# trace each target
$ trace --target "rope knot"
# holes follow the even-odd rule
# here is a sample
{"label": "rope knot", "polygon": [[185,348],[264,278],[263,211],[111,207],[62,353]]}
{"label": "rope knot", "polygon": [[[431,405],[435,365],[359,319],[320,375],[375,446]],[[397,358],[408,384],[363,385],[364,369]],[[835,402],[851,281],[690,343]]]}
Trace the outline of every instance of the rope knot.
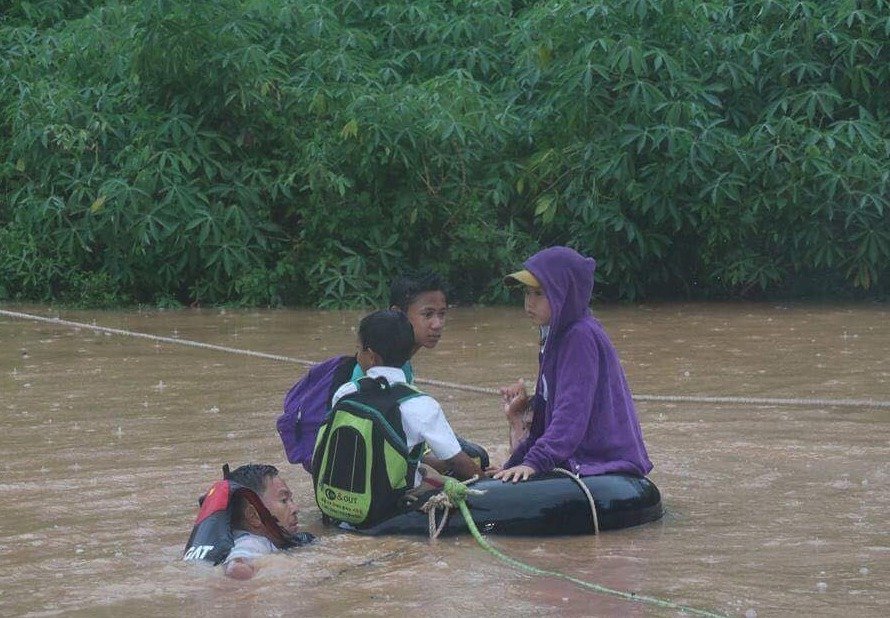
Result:
{"label": "rope knot", "polygon": [[[436,539],[444,528],[447,522],[450,510],[456,508],[465,508],[466,499],[470,495],[483,495],[484,491],[469,488],[468,485],[479,478],[475,476],[465,481],[461,482],[446,476],[441,492],[430,497],[420,509],[429,514],[429,531],[431,539]],[[444,509],[444,513],[441,522],[437,525],[435,520],[437,509]]]}
{"label": "rope knot", "polygon": [[445,481],[443,489],[444,495],[447,497],[451,504],[449,506],[453,507],[463,502],[465,502],[469,491],[467,485],[449,477]]}

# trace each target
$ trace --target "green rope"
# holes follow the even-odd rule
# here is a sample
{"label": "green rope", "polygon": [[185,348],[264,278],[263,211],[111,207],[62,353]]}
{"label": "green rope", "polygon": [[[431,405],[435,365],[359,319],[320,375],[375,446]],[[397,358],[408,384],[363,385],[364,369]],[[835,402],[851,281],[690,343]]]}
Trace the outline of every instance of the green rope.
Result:
{"label": "green rope", "polygon": [[508,556],[496,549],[487,542],[478,530],[466,504],[466,500],[469,490],[467,486],[451,478],[447,478],[444,485],[443,491],[452,503],[459,508],[472,535],[481,547],[508,564],[520,570],[537,575],[561,578],[592,591],[614,596],[630,601],[649,604],[665,608],[672,609],[696,615],[714,618],[724,618],[725,615],[689,607],[654,597],[616,590],[583,580],[555,571],[541,569],[524,563]]}

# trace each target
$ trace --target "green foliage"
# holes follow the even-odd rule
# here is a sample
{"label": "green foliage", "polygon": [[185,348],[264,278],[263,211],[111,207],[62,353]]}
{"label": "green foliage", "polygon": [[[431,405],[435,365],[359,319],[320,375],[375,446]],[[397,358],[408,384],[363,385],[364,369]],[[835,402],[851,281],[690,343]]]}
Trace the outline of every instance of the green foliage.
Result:
{"label": "green foliage", "polygon": [[13,25],[24,25],[34,27],[47,27],[63,21],[81,17],[95,7],[105,3],[100,1],[82,0],[4,0],[0,2],[0,24]]}
{"label": "green foliage", "polygon": [[598,290],[607,297],[634,298],[670,295],[740,296],[819,292],[887,294],[890,263],[890,217],[886,217],[890,150],[888,20],[887,0],[809,1],[626,0],[510,2],[499,0],[392,2],[253,0],[34,1],[12,4],[0,21],[0,297],[107,306],[113,303],[378,306],[393,275],[407,267],[433,266],[452,280],[456,301],[505,301],[499,277],[540,246],[565,243],[598,257]]}
{"label": "green foliage", "polygon": [[738,3],[643,1],[624,3],[538,2],[524,17],[525,28],[516,29],[511,45],[519,58],[516,97],[532,102],[526,108],[538,146],[528,157],[523,181],[535,218],[553,240],[565,239],[600,256],[601,280],[626,298],[697,284],[714,294],[747,294],[754,289],[769,290],[803,272],[840,269],[851,285],[866,289],[882,277],[886,283],[890,227],[883,211],[887,205],[888,101],[888,66],[886,2],[831,3],[766,1]]}
{"label": "green foliage", "polygon": [[[250,102],[241,99],[229,114],[225,103],[234,99],[236,86],[223,82],[212,107],[201,108],[195,101],[208,84],[196,82],[195,75],[175,67],[161,67],[176,79],[164,81],[141,65],[163,56],[163,43],[146,25],[164,21],[151,11],[162,10],[158,3],[146,3],[141,14],[130,5],[107,5],[56,31],[40,32],[20,28],[3,31],[12,69],[3,80],[5,119],[10,138],[4,187],[10,204],[7,226],[29,238],[39,239],[23,265],[25,272],[62,268],[100,273],[117,289],[121,300],[131,297],[142,302],[170,296],[185,301],[222,303],[236,296],[236,282],[256,269],[275,266],[276,252],[286,237],[272,219],[266,165],[250,138],[252,128],[239,121],[249,112]],[[208,50],[198,44],[194,49],[176,49],[173,57],[184,65]],[[208,1],[200,18],[209,27],[222,27],[212,19],[222,5]],[[13,279],[13,296],[33,298],[27,281]],[[242,32],[231,36],[243,49],[252,44]],[[92,31],[93,46],[82,45],[83,32]],[[54,285],[44,277],[43,286]]]}

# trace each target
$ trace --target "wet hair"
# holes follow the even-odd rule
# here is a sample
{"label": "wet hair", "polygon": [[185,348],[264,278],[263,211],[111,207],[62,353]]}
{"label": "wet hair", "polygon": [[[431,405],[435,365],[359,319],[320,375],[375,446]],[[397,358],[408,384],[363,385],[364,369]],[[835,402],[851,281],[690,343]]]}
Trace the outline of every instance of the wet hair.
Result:
{"label": "wet hair", "polygon": [[[263,491],[270,479],[278,476],[279,472],[275,466],[264,464],[247,464],[239,467],[227,475],[228,480],[235,482],[253,491],[259,496]],[[239,493],[233,497],[232,520],[234,528],[243,526],[245,512],[248,502]]]}
{"label": "wet hair", "polygon": [[380,310],[372,313],[364,317],[359,324],[358,335],[361,346],[365,349],[369,348],[381,356],[383,366],[400,367],[408,361],[413,350],[414,342],[413,328],[404,312],[396,310]]}
{"label": "wet hair", "polygon": [[446,284],[444,279],[436,272],[428,270],[414,273],[406,273],[396,278],[391,284],[389,306],[395,306],[406,312],[418,296],[426,292],[440,291],[447,296]]}

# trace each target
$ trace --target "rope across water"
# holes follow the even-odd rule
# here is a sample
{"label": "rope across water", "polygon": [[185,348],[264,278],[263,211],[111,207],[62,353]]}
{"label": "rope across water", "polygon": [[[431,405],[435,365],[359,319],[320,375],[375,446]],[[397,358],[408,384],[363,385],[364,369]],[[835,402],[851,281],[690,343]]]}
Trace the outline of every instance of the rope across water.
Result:
{"label": "rope across water", "polygon": [[[14,318],[84,329],[111,334],[145,339],[154,341],[236,354],[309,366],[316,365],[316,361],[182,339],[101,326],[97,325],[0,309],[0,315]],[[761,405],[831,407],[886,408],[890,409],[890,401],[859,399],[772,398],[735,397],[731,396],[684,396],[662,395],[633,395],[635,401],[648,402],[729,404],[744,405]],[[470,392],[498,395],[498,389],[430,379],[416,378],[415,383]]]}

